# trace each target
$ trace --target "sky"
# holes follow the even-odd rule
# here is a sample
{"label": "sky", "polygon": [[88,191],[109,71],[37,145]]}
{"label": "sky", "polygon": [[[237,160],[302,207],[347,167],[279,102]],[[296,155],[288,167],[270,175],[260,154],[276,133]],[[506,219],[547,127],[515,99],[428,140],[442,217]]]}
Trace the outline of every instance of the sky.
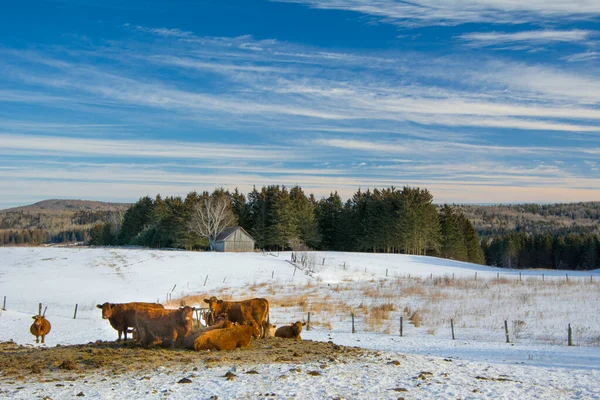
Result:
{"label": "sky", "polygon": [[131,0],[24,0],[3,4],[0,19],[0,209],[57,197],[134,203],[141,196],[173,196],[222,187],[247,193],[255,185],[298,185],[319,199],[336,190],[345,199],[360,189],[412,186],[429,189],[436,203],[544,203],[600,200],[600,2],[593,0],[411,0],[284,0],[262,1],[232,0]]}

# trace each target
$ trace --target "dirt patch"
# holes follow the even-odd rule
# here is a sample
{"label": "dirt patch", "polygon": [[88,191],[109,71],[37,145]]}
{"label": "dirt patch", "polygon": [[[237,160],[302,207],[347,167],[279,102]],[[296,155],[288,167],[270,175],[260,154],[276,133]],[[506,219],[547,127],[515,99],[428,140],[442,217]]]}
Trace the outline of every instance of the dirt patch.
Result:
{"label": "dirt patch", "polygon": [[152,373],[159,367],[179,368],[214,367],[229,365],[233,362],[240,365],[247,364],[298,363],[320,362],[324,363],[343,362],[371,352],[365,349],[335,345],[331,342],[299,341],[276,338],[252,340],[250,348],[231,351],[203,351],[197,352],[190,350],[155,348],[146,349],[130,341],[126,343],[106,342],[99,342],[82,345],[60,346],[50,348],[25,346],[10,342],[0,342],[0,381],[62,381],[74,380],[93,374],[101,373],[113,376],[131,372],[142,373]]}

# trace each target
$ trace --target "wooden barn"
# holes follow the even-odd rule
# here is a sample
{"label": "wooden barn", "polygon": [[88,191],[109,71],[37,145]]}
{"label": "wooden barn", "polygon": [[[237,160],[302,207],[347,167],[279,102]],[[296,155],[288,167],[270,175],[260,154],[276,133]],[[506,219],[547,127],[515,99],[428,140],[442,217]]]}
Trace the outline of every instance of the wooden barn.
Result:
{"label": "wooden barn", "polygon": [[254,251],[255,240],[240,226],[232,227],[227,228],[217,236],[213,244],[213,250],[221,252],[250,252]]}

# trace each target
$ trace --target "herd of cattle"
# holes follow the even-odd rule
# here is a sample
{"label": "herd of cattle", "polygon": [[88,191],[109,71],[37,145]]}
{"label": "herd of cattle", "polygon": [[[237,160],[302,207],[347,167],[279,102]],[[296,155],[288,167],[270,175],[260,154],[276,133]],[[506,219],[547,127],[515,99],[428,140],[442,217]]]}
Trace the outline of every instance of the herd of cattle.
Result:
{"label": "herd of cattle", "polygon": [[[203,301],[208,304],[209,308],[204,317],[207,326],[193,327],[193,318],[195,307],[183,306],[177,309],[165,309],[162,304],[137,302],[116,304],[107,302],[96,306],[102,310],[102,319],[108,319],[111,325],[118,333],[118,341],[127,339],[127,334],[131,333],[133,339],[145,347],[157,346],[182,348],[198,350],[232,350],[236,348],[248,347],[252,338],[263,338],[271,336],[301,340],[300,334],[305,323],[299,322],[277,328],[269,322],[269,302],[262,297],[243,301],[229,301],[219,300],[214,296]],[[50,330],[50,323],[43,315],[36,315],[30,330],[37,340],[41,335],[42,343]]]}

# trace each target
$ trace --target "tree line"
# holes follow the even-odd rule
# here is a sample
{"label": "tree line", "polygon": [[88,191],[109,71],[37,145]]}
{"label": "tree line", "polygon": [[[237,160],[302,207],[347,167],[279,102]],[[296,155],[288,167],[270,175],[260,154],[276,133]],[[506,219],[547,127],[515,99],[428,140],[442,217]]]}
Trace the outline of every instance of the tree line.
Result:
{"label": "tree line", "polygon": [[34,245],[67,243],[80,242],[87,242],[90,237],[90,228],[75,228],[62,231],[51,232],[41,229],[0,230],[0,245],[5,246]]}
{"label": "tree line", "polygon": [[258,248],[267,250],[306,249],[344,251],[363,251],[438,256],[483,264],[485,260],[477,233],[469,221],[457,207],[446,205],[438,209],[433,203],[433,197],[427,189],[405,187],[400,190],[393,187],[363,191],[359,190],[344,203],[336,191],[318,201],[312,194],[307,196],[299,185],[289,189],[284,186],[272,185],[254,189],[246,196],[237,190],[230,192],[223,189],[201,193],[191,192],[185,197],[143,197],[124,213],[122,221],[97,224],[91,231],[90,245],[138,245],[156,248],[167,247],[190,249],[203,249],[209,246],[209,237],[203,237],[191,228],[191,224],[210,198],[225,200],[233,222],[241,226],[252,235]]}
{"label": "tree line", "polygon": [[487,265],[509,268],[528,268],[532,267],[552,269],[577,270],[587,270],[600,268],[600,239],[598,235],[593,233],[546,234],[532,234],[520,232],[514,232],[482,241],[482,246],[485,256]]}

